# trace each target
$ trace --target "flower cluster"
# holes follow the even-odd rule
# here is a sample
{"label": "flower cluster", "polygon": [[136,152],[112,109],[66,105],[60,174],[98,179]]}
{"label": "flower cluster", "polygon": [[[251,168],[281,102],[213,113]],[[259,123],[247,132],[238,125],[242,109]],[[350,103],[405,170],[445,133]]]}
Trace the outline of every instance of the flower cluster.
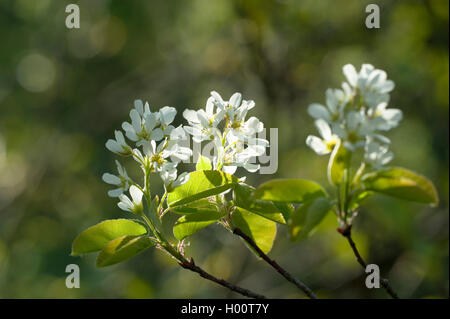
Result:
{"label": "flower cluster", "polygon": [[[189,159],[192,154],[191,148],[181,146],[181,142],[187,139],[187,135],[182,126],[175,127],[171,125],[177,112],[175,108],[166,106],[155,112],[151,112],[148,103],[143,104],[142,100],[136,100],[130,114],[131,123],[125,121],[121,127],[130,142],[134,143],[135,147],[129,146],[121,130],[115,130],[115,139],[109,139],[106,144],[107,149],[114,153],[124,156],[132,156],[140,165],[144,172],[155,172],[159,174],[167,191],[186,182],[190,176],[186,173],[177,176],[177,164],[181,161]],[[117,160],[118,176],[108,173],[103,174],[103,180],[107,183],[118,187],[108,192],[110,197],[119,197],[120,201],[118,205],[123,210],[134,212],[141,210],[143,190],[132,181],[125,170]],[[132,201],[125,194],[126,190],[130,193]]]}
{"label": "flower cluster", "polygon": [[193,137],[194,142],[210,141],[213,142],[217,152],[213,159],[213,163],[214,169],[220,170],[232,174],[236,171],[237,167],[242,167],[251,172],[259,171],[260,165],[252,163],[253,158],[263,155],[269,143],[266,139],[258,138],[257,134],[262,132],[264,128],[264,124],[255,117],[246,118],[248,111],[252,109],[255,105],[254,101],[243,100],[241,93],[235,93],[230,97],[229,101],[225,101],[218,93],[213,91],[207,101],[205,109],[201,109],[197,111],[186,109],[183,115],[190,125],[183,128]]}
{"label": "flower cluster", "polygon": [[380,169],[393,158],[393,154],[388,149],[390,140],[381,133],[396,127],[402,118],[401,110],[387,107],[390,99],[389,93],[394,89],[394,82],[387,79],[387,73],[368,64],[363,64],[358,73],[353,65],[347,64],[342,68],[347,81],[342,84],[342,89],[327,89],[326,94],[326,105],[314,103],[309,106],[308,113],[315,119],[315,124],[321,136],[308,136],[306,142],[317,154],[322,155],[330,153],[339,141],[346,149],[353,151],[358,148],[364,148],[365,153],[364,160],[366,164],[376,169]]}

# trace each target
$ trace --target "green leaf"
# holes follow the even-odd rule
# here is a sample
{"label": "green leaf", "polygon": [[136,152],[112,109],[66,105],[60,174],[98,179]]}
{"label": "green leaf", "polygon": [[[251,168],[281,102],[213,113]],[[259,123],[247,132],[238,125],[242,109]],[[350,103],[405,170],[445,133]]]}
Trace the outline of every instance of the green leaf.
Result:
{"label": "green leaf", "polygon": [[199,155],[199,158],[196,165],[196,169],[197,171],[202,170],[212,170],[212,166],[211,162],[209,158],[201,155]]}
{"label": "green leaf", "polygon": [[[277,228],[276,223],[251,212],[242,208],[237,208],[233,213],[232,217],[232,221],[235,226],[239,228],[252,239],[263,252],[267,254],[271,249],[276,236]],[[250,246],[248,247],[254,252]]]}
{"label": "green leaf", "polygon": [[212,224],[221,218],[226,215],[226,212],[220,212],[216,210],[207,210],[196,213],[180,217],[176,222],[173,228],[173,234],[179,241],[195,233],[201,229],[206,227]]}
{"label": "green leaf", "polygon": [[259,199],[277,202],[294,203],[301,203],[319,197],[326,197],[327,195],[324,189],[317,183],[309,180],[299,179],[274,179],[274,180],[264,183],[257,188],[254,192],[253,197]]}
{"label": "green leaf", "polygon": [[239,184],[235,186],[233,194],[235,205],[250,211],[259,215],[266,218],[282,224],[286,224],[286,221],[284,217],[279,208],[276,207],[273,202],[256,199],[252,199],[252,193],[254,190],[254,188],[246,184]]}
{"label": "green leaf", "polygon": [[104,267],[116,264],[128,259],[144,251],[153,245],[152,241],[149,237],[145,236],[132,236],[126,235],[115,239],[109,242],[103,249],[99,254],[97,258],[97,267]]}
{"label": "green leaf", "polygon": [[345,171],[349,169],[351,156],[351,152],[346,149],[343,144],[339,141],[335,146],[329,160],[328,167],[328,171],[327,171],[329,182],[332,184],[337,185],[341,184],[345,174]]}
{"label": "green leaf", "polygon": [[210,170],[205,170],[203,171],[197,171],[190,173],[190,177],[188,182],[176,188],[173,192],[168,194],[168,203],[171,207],[188,204],[189,203],[200,199],[219,194],[233,187],[239,181],[235,176],[218,171]]}
{"label": "green leaf", "polygon": [[331,203],[328,199],[324,197],[320,197],[306,203],[297,208],[292,217],[289,226],[289,232],[292,240],[301,240],[306,238],[309,234],[323,219],[330,210],[331,208]]}
{"label": "green leaf", "polygon": [[431,181],[424,177],[412,171],[398,167],[394,167],[389,169],[367,174],[362,179],[365,190],[369,190],[402,199],[426,204],[437,205],[439,201],[437,192]]}
{"label": "green leaf", "polygon": [[112,240],[125,235],[136,236],[147,234],[147,228],[138,222],[126,219],[116,219],[114,220],[106,220],[89,228],[83,232],[74,240],[72,248],[72,255],[77,255],[99,251]]}
{"label": "green leaf", "polygon": [[277,208],[282,214],[284,218],[284,219],[287,223],[290,219],[294,211],[294,209],[293,205],[289,203],[277,202],[273,202],[274,204]]}
{"label": "green leaf", "polygon": [[373,194],[373,192],[364,190],[360,190],[353,194],[349,205],[349,211],[352,211],[357,209],[363,201],[371,195]]}
{"label": "green leaf", "polygon": [[217,206],[215,205],[207,199],[201,199],[194,202],[190,203],[186,205],[177,206],[172,208],[171,209],[172,212],[183,215],[190,214],[198,213],[203,211],[207,211],[216,210]]}

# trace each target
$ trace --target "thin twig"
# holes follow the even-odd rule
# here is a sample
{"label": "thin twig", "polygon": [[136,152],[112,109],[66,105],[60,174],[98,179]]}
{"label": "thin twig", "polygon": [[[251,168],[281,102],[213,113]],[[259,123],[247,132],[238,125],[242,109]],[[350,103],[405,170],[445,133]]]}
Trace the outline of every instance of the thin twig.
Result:
{"label": "thin twig", "polygon": [[294,277],[283,268],[275,261],[268,257],[257,245],[254,241],[239,228],[234,228],[233,233],[238,236],[245,240],[257,253],[260,257],[275,269],[279,273],[289,281],[295,285],[306,294],[309,298],[314,299],[318,299],[316,295],[312,291],[311,289],[299,280]]}
{"label": "thin twig", "polygon": [[197,266],[192,258],[189,260],[184,260],[183,262],[179,262],[179,265],[184,268],[192,271],[198,273],[202,277],[209,280],[214,282],[229,289],[242,295],[250,298],[259,299],[266,299],[266,297],[262,295],[253,292],[247,289],[242,288],[231,283],[225,280],[217,278],[205,271],[201,268]]}
{"label": "thin twig", "polygon": [[[358,262],[363,268],[364,270],[367,268],[367,264],[361,256],[356,246],[356,245],[351,236],[351,226],[350,226],[345,229],[344,230],[340,229],[337,230],[346,238],[349,243]],[[398,294],[394,291],[389,282],[388,279],[382,278],[381,277],[380,282],[382,286],[393,299],[399,299],[399,298]]]}

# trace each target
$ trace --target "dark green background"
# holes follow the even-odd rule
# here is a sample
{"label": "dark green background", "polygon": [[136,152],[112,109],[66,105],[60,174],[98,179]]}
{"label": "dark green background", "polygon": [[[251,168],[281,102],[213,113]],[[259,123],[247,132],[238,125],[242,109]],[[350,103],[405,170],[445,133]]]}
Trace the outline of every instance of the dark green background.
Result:
{"label": "dark green background", "polygon": [[[279,167],[275,176],[249,175],[248,182],[255,185],[274,177],[299,177],[316,179],[325,184],[326,157],[319,157],[304,145],[306,136],[316,132],[306,110],[309,103],[323,101],[326,87],[338,87],[343,80],[341,68],[345,63],[370,63],[386,71],[396,85],[390,104],[403,110],[404,122],[389,133],[395,157],[393,164],[410,168],[427,176],[435,183],[441,198],[440,207],[432,208],[378,196],[367,201],[355,223],[354,235],[363,255],[369,262],[378,264],[401,296],[419,298],[448,297],[449,252],[448,167],[448,108],[449,104],[448,1],[375,1],[381,8],[381,28],[369,30],[364,25],[366,1],[267,0],[107,1],[5,0],[0,5],[0,298],[132,298],[237,297],[228,291],[178,267],[175,262],[159,251],[151,250],[120,265],[105,269],[95,269],[95,256],[69,257],[71,242],[81,230],[104,219],[126,216],[106,194],[109,187],[101,181],[102,172],[113,170],[115,156],[106,150],[104,143],[127,117],[134,98],[149,100],[153,111],[165,105],[176,106],[180,123],[182,109],[203,107],[211,90],[217,90],[226,98],[236,91],[243,92],[244,98],[256,100],[254,112],[268,127],[279,128]],[[271,256],[308,284],[322,298],[378,298],[387,296],[383,290],[370,290],[364,287],[364,274],[355,260],[345,240],[336,231],[336,219],[331,215],[307,241],[293,244],[288,241],[285,227],[280,227]],[[271,297],[298,298],[304,296],[266,265],[252,256],[241,242],[219,227],[214,226],[200,232],[192,238],[188,254],[195,256],[197,263],[213,273]],[[81,28],[70,30],[65,27],[65,5],[78,2],[81,10]],[[75,262],[81,266],[81,289],[65,288],[65,266]]]}

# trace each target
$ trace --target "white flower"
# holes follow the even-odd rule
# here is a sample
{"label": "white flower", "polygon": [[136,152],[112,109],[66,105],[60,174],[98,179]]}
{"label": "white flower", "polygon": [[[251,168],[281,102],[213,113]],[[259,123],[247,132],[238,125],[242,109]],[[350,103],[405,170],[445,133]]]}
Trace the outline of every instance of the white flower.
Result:
{"label": "white flower", "polygon": [[366,145],[364,158],[366,163],[371,167],[378,169],[382,169],[384,165],[388,163],[392,160],[394,156],[392,152],[388,151],[388,147],[384,145],[381,145],[373,140],[369,140]]}
{"label": "white flower", "polygon": [[173,107],[166,106],[162,108],[159,110],[160,118],[161,128],[164,134],[164,136],[169,136],[174,128],[174,126],[170,125],[173,121],[177,112],[175,108]]}
{"label": "white flower", "polygon": [[132,141],[136,142],[139,147],[146,140],[153,140],[157,141],[161,140],[164,136],[163,130],[161,128],[157,127],[160,123],[160,118],[161,116],[159,112],[154,113],[150,112],[150,109],[148,103],[145,104],[145,111],[142,105],[142,100],[135,100],[135,108],[130,111],[131,124],[127,122],[123,122],[122,127],[125,132],[127,137]]}
{"label": "white flower", "polygon": [[365,146],[365,140],[366,136],[376,136],[382,138],[382,137],[374,133],[373,128],[363,110],[359,111],[351,111],[347,113],[346,118],[344,124],[338,125],[333,126],[333,130],[343,141],[343,145],[349,150],[354,151],[356,148]]}
{"label": "white flower", "polygon": [[369,117],[372,117],[371,121],[373,126],[374,124],[375,129],[383,131],[387,131],[397,126],[403,117],[402,111],[399,109],[391,108],[387,108],[387,103],[380,103],[377,107],[368,111]]}
{"label": "white flower", "polygon": [[132,200],[128,197],[122,193],[119,197],[120,201],[118,204],[118,206],[120,209],[134,213],[138,213],[142,212],[143,208],[142,201],[143,192],[136,186],[132,185],[129,190]]}
{"label": "white flower", "polygon": [[163,164],[160,170],[160,176],[163,181],[165,187],[168,192],[172,191],[175,188],[185,183],[189,180],[190,176],[187,172],[185,172],[181,174],[177,177],[177,173],[176,164],[174,163],[168,162],[164,164]]}
{"label": "white flower", "polygon": [[131,148],[126,142],[122,132],[117,130],[115,132],[115,140],[111,139],[109,139],[106,143],[106,145],[107,149],[116,154],[126,156],[131,155]]}
{"label": "white flower", "polygon": [[114,175],[109,173],[104,173],[102,177],[103,181],[109,184],[118,186],[118,188],[108,191],[108,196],[113,197],[119,197],[124,192],[128,190],[130,179],[126,171],[116,159],[116,161],[117,169],[119,173],[119,176]]}
{"label": "white flower", "polygon": [[[218,92],[212,91],[210,96],[207,101],[205,110],[192,111],[187,109],[182,115],[187,119],[190,126],[185,126],[186,132],[193,136],[193,140],[198,143],[207,140],[212,140],[218,153],[213,159],[213,163],[214,169],[222,169],[226,172],[231,174],[235,172],[238,167],[243,167],[251,172],[259,169],[259,165],[251,163],[254,158],[265,153],[265,149],[269,144],[268,140],[257,138],[257,134],[262,132],[264,128],[264,124],[255,117],[251,117],[246,121],[247,112],[255,106],[254,101],[249,101],[243,100],[241,93],[235,93],[230,97],[229,101],[224,101]],[[218,128],[223,119],[226,125],[221,126],[222,130]]]}
{"label": "white flower", "polygon": [[176,162],[188,160],[191,155],[192,157],[192,150],[188,147],[184,147],[180,145],[180,143],[187,140],[187,136],[185,131],[181,125],[178,127],[173,129],[171,132],[165,148],[165,153],[164,157],[170,156],[172,160]]}
{"label": "white flower", "polygon": [[390,80],[387,80],[387,75],[385,71],[376,69],[370,64],[363,64],[359,73],[358,74],[353,65],[348,64],[343,67],[343,72],[347,79],[348,83],[360,93],[366,103],[371,107],[375,107],[381,103],[389,103],[389,92],[393,90],[395,86],[394,82]]}
{"label": "white flower", "polygon": [[230,128],[230,133],[238,137],[242,140],[244,140],[254,136],[258,133],[262,132],[264,128],[264,124],[257,118],[256,117],[252,117],[247,120],[248,121],[242,122],[237,122],[231,123]]}
{"label": "white flower", "polygon": [[326,108],[324,105],[316,103],[311,104],[308,108],[308,113],[314,118],[318,119],[322,119],[330,123],[343,119],[344,109],[347,104],[353,96],[350,88],[347,83],[343,83],[343,90],[337,89],[327,89],[326,94]]}
{"label": "white flower", "polygon": [[217,127],[222,120],[224,116],[225,112],[223,109],[217,108],[217,112],[214,112],[214,105],[213,100],[214,100],[211,96],[207,101],[205,110],[201,109],[197,111],[186,109],[183,113],[183,115],[188,122],[190,126],[185,126],[184,128],[186,132],[193,136],[193,140],[198,143],[199,143],[205,140],[211,140],[215,138],[219,133]]}
{"label": "white flower", "polygon": [[308,136],[305,143],[319,155],[323,155],[331,153],[334,147],[338,143],[339,139],[338,135],[333,134],[330,127],[326,121],[322,119],[315,120],[315,124],[322,138],[317,137],[312,135]]}

